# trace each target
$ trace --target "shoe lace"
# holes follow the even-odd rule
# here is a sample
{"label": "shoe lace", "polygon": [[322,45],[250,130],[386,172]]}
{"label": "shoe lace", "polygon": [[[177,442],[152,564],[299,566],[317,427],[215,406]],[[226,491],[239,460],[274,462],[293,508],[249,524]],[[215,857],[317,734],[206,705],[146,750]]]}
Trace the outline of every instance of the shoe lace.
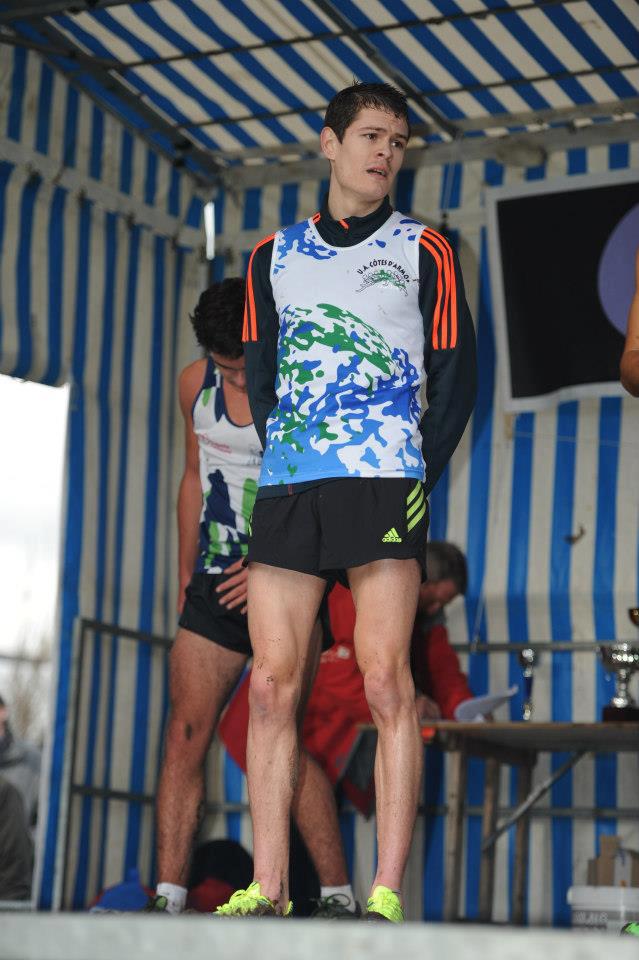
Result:
{"label": "shoe lace", "polygon": [[227,903],[220,906],[216,909],[216,913],[224,915],[228,915],[245,914],[255,907],[257,903],[264,903],[269,902],[266,897],[259,895],[256,891],[251,889],[254,885],[252,884],[247,890],[240,889],[233,893]]}
{"label": "shoe lace", "polygon": [[341,892],[324,897],[314,898],[313,902],[318,904],[312,915],[316,917],[323,916],[340,915],[349,911],[348,906],[351,902],[349,897]]}

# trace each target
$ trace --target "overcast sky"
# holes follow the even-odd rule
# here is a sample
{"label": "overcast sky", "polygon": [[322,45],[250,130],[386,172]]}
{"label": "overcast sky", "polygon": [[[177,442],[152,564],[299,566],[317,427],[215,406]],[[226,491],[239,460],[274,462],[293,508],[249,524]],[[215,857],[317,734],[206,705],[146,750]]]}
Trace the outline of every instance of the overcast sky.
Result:
{"label": "overcast sky", "polygon": [[0,653],[13,653],[25,643],[31,647],[37,645],[40,635],[52,631],[58,584],[58,561],[64,450],[68,396],[68,388],[52,388],[0,375],[0,446],[2,466],[0,470]]}

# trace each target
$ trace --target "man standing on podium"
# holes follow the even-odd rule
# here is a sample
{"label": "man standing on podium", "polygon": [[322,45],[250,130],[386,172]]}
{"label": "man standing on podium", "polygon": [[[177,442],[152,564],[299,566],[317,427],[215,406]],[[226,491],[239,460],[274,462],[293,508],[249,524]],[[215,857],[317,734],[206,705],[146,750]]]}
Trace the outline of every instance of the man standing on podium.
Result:
{"label": "man standing on podium", "polygon": [[[399,922],[404,919],[400,893],[416,812],[423,757],[408,654],[420,585],[425,576],[428,506],[426,498],[458,444],[473,407],[476,388],[475,336],[457,257],[445,238],[413,217],[393,210],[389,198],[410,134],[406,97],[387,84],[356,84],[338,93],[329,105],[319,143],[331,167],[330,189],[319,213],[260,242],[254,250],[248,267],[244,338],[249,401],[264,454],[249,543],[248,616],[254,654],[247,756],[249,794],[254,834],[254,881],[246,891],[237,891],[220,912],[239,916],[286,915],[293,909],[288,899],[289,817],[298,778],[300,704],[304,702],[310,634],[328,582],[346,577],[356,606],[355,648],[378,738],[375,766],[378,862],[365,919]],[[421,405],[424,381],[428,406]]]}

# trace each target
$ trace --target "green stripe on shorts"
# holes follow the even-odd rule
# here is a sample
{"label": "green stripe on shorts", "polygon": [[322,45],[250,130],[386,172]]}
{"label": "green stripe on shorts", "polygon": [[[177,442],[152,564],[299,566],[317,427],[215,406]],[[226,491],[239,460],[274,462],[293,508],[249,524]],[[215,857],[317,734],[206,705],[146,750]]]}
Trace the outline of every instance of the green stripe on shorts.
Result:
{"label": "green stripe on shorts", "polygon": [[424,505],[425,496],[422,490],[417,498],[407,511],[407,519],[411,519],[409,518]]}
{"label": "green stripe on shorts", "polygon": [[422,501],[421,507],[417,513],[412,517],[407,526],[407,531],[410,532],[417,524],[421,519],[424,515],[426,511],[426,503]]}
{"label": "green stripe on shorts", "polygon": [[411,503],[422,489],[422,484],[418,480],[415,486],[407,498],[407,505],[410,505]]}

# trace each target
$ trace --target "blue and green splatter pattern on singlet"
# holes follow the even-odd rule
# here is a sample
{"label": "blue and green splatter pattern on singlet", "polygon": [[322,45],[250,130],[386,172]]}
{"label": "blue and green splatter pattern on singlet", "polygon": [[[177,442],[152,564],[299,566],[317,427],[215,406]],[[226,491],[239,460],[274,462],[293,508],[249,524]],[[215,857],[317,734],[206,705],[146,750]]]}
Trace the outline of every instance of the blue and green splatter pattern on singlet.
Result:
{"label": "blue and green splatter pattern on singlet", "polygon": [[193,427],[198,440],[200,475],[203,494],[203,505],[200,518],[199,551],[195,572],[221,573],[229,566],[246,555],[248,548],[248,525],[253,509],[262,457],[261,446],[253,424],[238,426],[231,421],[227,414],[221,377],[216,371],[212,360],[208,359],[204,382],[192,407]]}
{"label": "blue and green splatter pattern on singlet", "polygon": [[335,477],[405,477],[424,480],[420,422],[423,412],[420,393],[425,378],[423,321],[419,306],[419,237],[424,224],[395,212],[366,242],[336,249],[323,241],[311,220],[286,228],[275,235],[270,277],[279,323],[276,391],[278,402],[267,421],[267,437],[260,486]]}

